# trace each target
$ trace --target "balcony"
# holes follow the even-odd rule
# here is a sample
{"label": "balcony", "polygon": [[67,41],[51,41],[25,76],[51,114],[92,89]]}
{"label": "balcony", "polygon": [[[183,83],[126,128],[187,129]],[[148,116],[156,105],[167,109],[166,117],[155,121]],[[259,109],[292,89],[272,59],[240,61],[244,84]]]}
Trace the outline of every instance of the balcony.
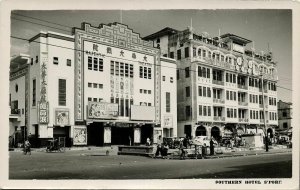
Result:
{"label": "balcony", "polygon": [[19,122],[19,120],[21,116],[21,110],[19,109],[11,109],[11,111],[9,117],[11,119],[17,119]]}
{"label": "balcony", "polygon": [[215,99],[214,97],[213,102],[214,103],[224,104],[226,102],[224,100],[220,99]]}
{"label": "balcony", "polygon": [[212,83],[218,85],[223,85],[224,87],[224,81],[214,80],[212,80]]}
{"label": "balcony", "polygon": [[239,100],[238,105],[241,106],[248,106],[248,103],[246,102],[240,102]]}
{"label": "balcony", "polygon": [[249,122],[249,119],[247,118],[239,118],[239,122],[241,122],[245,123]]}
{"label": "balcony", "polygon": [[237,84],[238,88],[248,90],[248,86],[239,84],[238,85]]}
{"label": "balcony", "polygon": [[218,116],[214,116],[213,120],[214,118],[214,121],[221,121],[219,122],[224,121],[225,121],[225,117]]}
{"label": "balcony", "polygon": [[[259,108],[263,108],[263,104],[259,104]],[[265,105],[266,110],[268,107],[268,105]]]}

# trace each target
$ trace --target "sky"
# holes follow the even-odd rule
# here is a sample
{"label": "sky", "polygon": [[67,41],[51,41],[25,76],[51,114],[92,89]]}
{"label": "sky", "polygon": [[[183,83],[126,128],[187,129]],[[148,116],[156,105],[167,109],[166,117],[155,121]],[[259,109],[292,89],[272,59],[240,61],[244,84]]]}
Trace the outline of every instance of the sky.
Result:
{"label": "sky", "polygon": [[[243,10],[225,9],[223,10],[122,10],[87,10],[33,11],[13,11],[11,17],[11,35],[17,37],[28,39],[36,35],[40,31],[52,31],[67,34],[71,34],[71,27],[80,27],[82,22],[87,22],[95,26],[116,22],[121,22],[128,25],[133,31],[138,33],[143,37],[158,31],[166,27],[170,27],[179,30],[183,30],[192,24],[195,32],[199,34],[203,32],[208,32],[211,37],[218,36],[220,30],[221,34],[230,33],[237,35],[250,40],[254,41],[256,52],[272,50],[274,56],[274,60],[279,63],[277,65],[279,79],[278,84],[278,99],[285,101],[292,102],[292,11],[280,9],[274,10],[270,9],[266,10],[245,9]],[[25,41],[11,38],[11,57],[20,53],[28,53],[28,43]],[[253,42],[246,47],[249,49],[253,46]]]}

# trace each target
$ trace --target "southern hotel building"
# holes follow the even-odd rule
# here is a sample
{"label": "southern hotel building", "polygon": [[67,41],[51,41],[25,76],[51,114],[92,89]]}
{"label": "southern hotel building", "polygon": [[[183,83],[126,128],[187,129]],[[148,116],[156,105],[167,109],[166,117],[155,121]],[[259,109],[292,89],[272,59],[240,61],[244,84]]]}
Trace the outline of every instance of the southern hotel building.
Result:
{"label": "southern hotel building", "polygon": [[278,124],[277,119],[276,64],[272,61],[272,53],[258,54],[244,47],[251,41],[233,34],[225,34],[215,38],[211,38],[205,33],[198,35],[191,28],[181,31],[170,28],[165,28],[158,32],[142,38],[126,25],[118,23],[104,24],[95,27],[83,22],[81,28],[73,28],[73,35],[68,35],[51,32],[41,32],[31,39],[29,55],[21,54],[11,59],[10,70],[10,136],[14,138],[14,142],[21,141],[27,136],[37,146],[43,146],[48,139],[57,138],[64,140],[66,146],[86,145],[97,146],[128,144],[145,144],[148,137],[155,142],[158,136],[169,137],[181,137],[186,134],[191,137],[200,136],[212,136],[218,139],[222,137],[248,133],[263,134],[263,99],[265,104],[265,118],[270,136],[274,135],[274,129]]}

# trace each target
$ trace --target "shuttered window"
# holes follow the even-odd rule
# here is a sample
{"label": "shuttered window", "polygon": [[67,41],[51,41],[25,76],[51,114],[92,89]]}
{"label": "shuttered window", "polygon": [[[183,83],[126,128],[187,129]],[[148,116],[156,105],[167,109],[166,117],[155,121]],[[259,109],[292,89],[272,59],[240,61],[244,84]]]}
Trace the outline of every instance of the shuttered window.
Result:
{"label": "shuttered window", "polygon": [[66,80],[64,79],[59,79],[58,92],[58,96],[59,106],[66,106]]}

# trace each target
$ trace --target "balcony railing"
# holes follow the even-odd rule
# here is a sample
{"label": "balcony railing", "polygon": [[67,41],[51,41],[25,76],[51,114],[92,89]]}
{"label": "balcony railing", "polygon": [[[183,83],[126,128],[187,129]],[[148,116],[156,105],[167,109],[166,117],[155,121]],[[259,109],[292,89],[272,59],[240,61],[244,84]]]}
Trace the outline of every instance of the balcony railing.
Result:
{"label": "balcony railing", "polygon": [[237,84],[238,88],[247,90],[248,88],[248,86],[239,84],[238,85]]}
{"label": "balcony railing", "polygon": [[[259,108],[263,108],[263,104],[259,104]],[[265,105],[265,108],[268,108],[268,105]]]}
{"label": "balcony railing", "polygon": [[212,80],[212,83],[215,84],[220,85],[224,85],[224,81],[214,80]]}
{"label": "balcony railing", "polygon": [[250,120],[247,118],[239,118],[239,122],[248,122]]}
{"label": "balcony railing", "polygon": [[246,102],[240,102],[239,100],[238,105],[243,106],[248,106],[248,103]]}
{"label": "balcony railing", "polygon": [[214,97],[213,102],[213,103],[217,103],[224,104],[226,102],[224,100],[220,99],[215,99]]}
{"label": "balcony railing", "polygon": [[21,113],[20,109],[11,109],[11,114],[16,115],[20,115]]}
{"label": "balcony railing", "polygon": [[225,121],[225,117],[218,116],[214,116],[214,121]]}
{"label": "balcony railing", "polygon": [[264,123],[264,119],[260,119],[260,123]]}

